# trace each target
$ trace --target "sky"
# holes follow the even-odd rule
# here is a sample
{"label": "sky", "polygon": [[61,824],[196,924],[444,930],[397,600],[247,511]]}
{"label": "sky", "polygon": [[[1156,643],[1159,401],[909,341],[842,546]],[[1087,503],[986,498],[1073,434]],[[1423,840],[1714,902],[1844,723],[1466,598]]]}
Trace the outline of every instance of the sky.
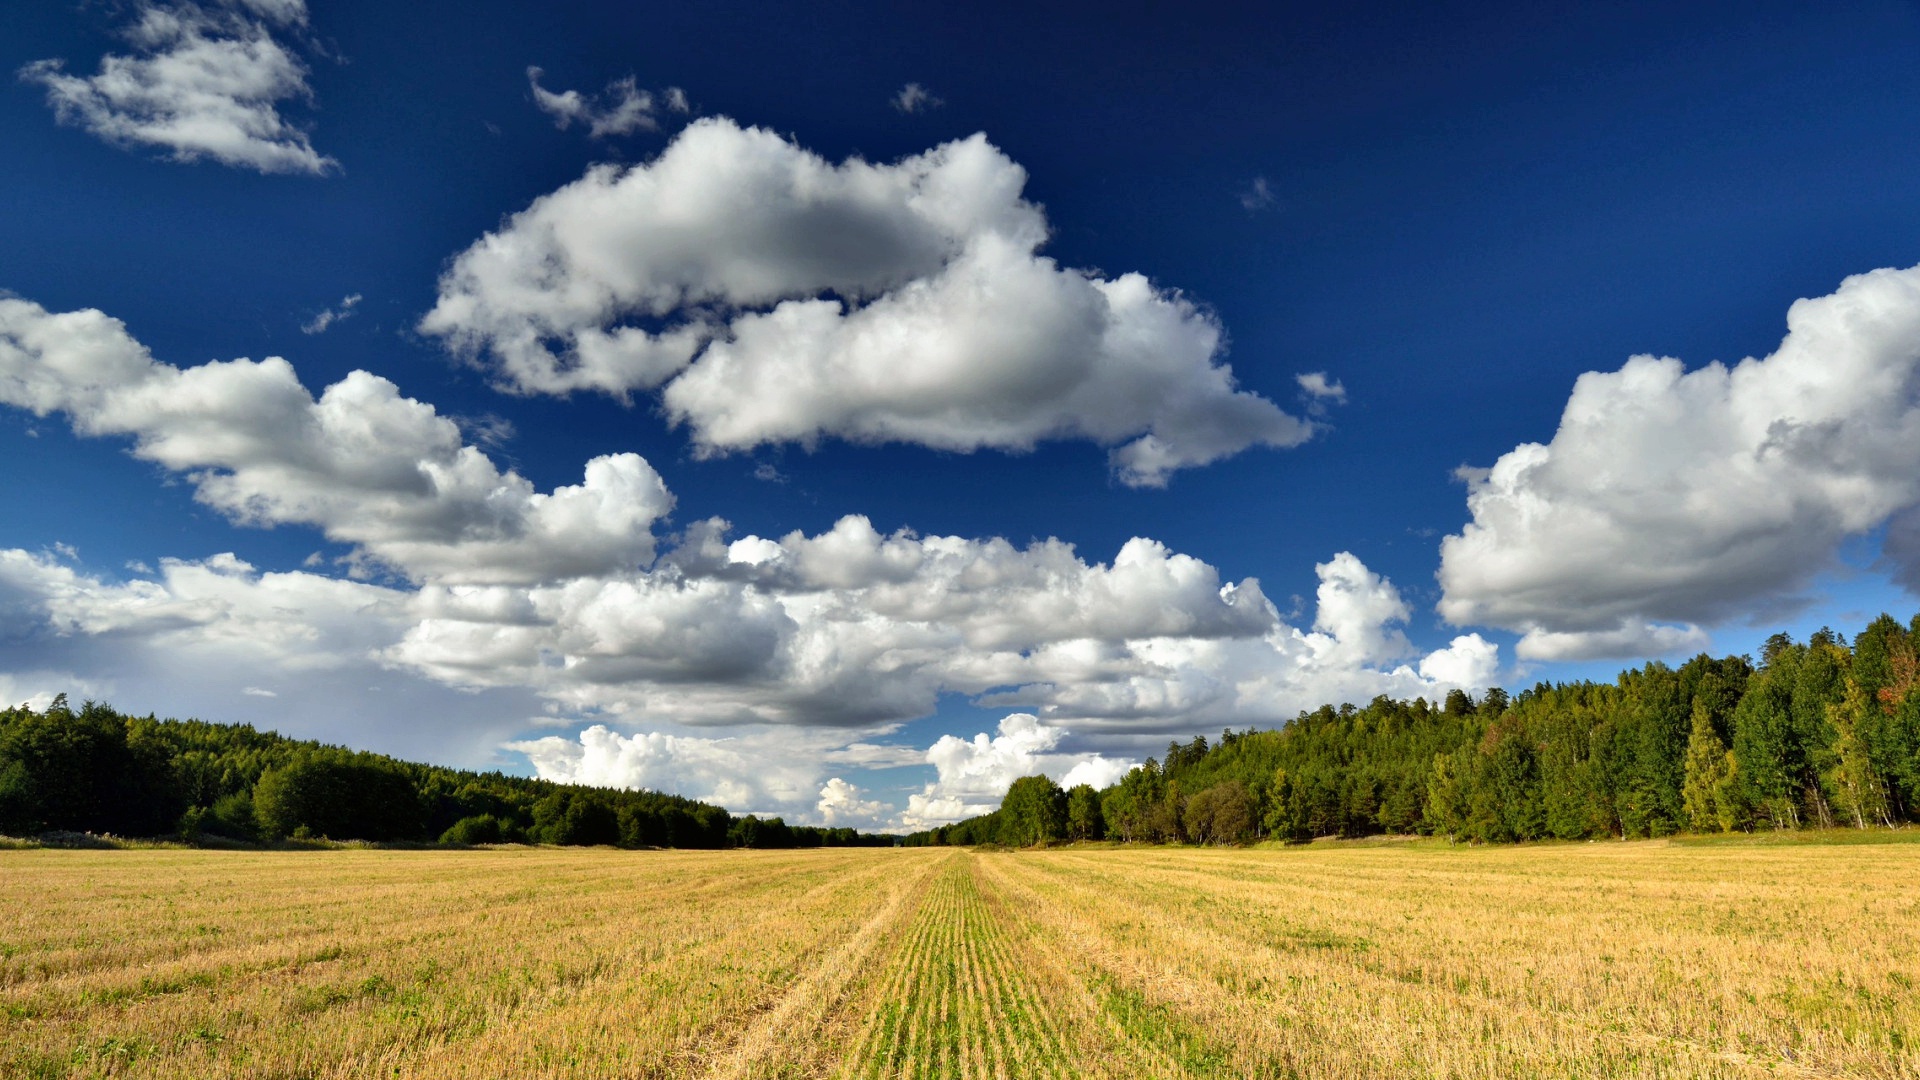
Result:
{"label": "sky", "polygon": [[338,0],[8,4],[0,124],[0,699],[43,704],[59,692],[137,712],[235,722],[431,762],[672,791],[802,823],[912,830],[984,811],[1021,774],[1104,785],[1175,738],[1276,725],[1321,704],[1601,677],[1648,660],[1755,651],[1768,635],[1912,614],[1920,599],[1920,7],[1912,3],[1268,6],[1199,11],[1159,6],[377,3]]}

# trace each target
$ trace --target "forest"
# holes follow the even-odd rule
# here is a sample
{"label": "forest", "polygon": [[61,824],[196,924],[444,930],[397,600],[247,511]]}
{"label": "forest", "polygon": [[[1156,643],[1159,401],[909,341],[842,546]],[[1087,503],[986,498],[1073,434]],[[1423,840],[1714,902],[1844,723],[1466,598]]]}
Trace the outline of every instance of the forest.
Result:
{"label": "forest", "polygon": [[406,762],[386,756],[286,738],[248,726],[130,716],[94,702],[72,709],[62,694],[42,713],[23,706],[0,711],[0,835],[29,836],[61,831],[213,843],[257,844],[318,839],[469,845],[505,842],[711,849],[893,845],[895,837],[788,824],[780,818],[734,817],[719,807],[659,792],[597,788]]}
{"label": "forest", "polygon": [[1364,706],[1324,706],[1279,728],[1175,742],[1104,791],[1083,785],[1064,792],[1044,776],[1021,778],[994,813],[908,836],[908,845],[1036,844],[1083,839],[1195,844],[1419,833],[1476,842],[1656,837],[1678,833],[1888,827],[1920,820],[1920,615],[1907,625],[1881,614],[1852,641],[1824,628],[1803,644],[1782,633],[1767,640],[1760,657],[1696,658],[1676,668],[1657,662],[1622,672],[1614,683],[1540,684],[1514,697],[1494,688],[1479,699],[1455,690],[1440,704],[1379,698]]}

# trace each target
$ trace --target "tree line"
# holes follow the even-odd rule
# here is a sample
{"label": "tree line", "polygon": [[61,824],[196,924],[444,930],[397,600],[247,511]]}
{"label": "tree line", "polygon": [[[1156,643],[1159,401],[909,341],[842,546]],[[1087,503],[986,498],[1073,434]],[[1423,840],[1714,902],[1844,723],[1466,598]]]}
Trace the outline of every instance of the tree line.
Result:
{"label": "tree line", "polygon": [[1853,640],[1824,628],[1802,643],[1780,633],[1767,640],[1759,658],[1698,656],[1677,668],[1655,662],[1622,672],[1614,682],[1541,683],[1513,698],[1496,687],[1478,699],[1454,690],[1439,704],[1378,698],[1366,705],[1323,706],[1279,728],[1171,743],[1163,760],[1150,759],[1104,791],[1082,786],[1066,792],[1041,775],[1016,781],[997,812],[909,836],[906,844],[1028,844],[1077,839],[1203,843],[1422,833],[1476,842],[1645,837],[1770,829],[1890,827],[1920,819],[1920,615],[1907,625],[1881,614]]}
{"label": "tree line", "polygon": [[660,792],[590,787],[428,765],[257,731],[253,727],[124,715],[94,701],[72,709],[62,694],[43,712],[23,706],[0,711],[0,834],[23,836],[59,831],[252,843],[311,838],[468,845],[506,842],[682,848],[864,846],[893,845],[895,838],[835,828],[790,825],[779,817],[733,816],[720,807]]}

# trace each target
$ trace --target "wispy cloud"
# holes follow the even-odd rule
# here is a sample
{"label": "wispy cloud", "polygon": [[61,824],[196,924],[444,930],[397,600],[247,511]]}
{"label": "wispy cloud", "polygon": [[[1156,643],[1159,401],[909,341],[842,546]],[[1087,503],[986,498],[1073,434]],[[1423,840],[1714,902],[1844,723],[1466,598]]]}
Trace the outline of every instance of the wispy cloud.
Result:
{"label": "wispy cloud", "polygon": [[309,335],[315,335],[323,333],[333,325],[350,317],[362,298],[361,294],[356,293],[345,296],[337,307],[323,310],[312,319],[301,326],[302,332]]}
{"label": "wispy cloud", "polygon": [[1270,208],[1275,205],[1277,198],[1265,176],[1256,176],[1251,182],[1238,196],[1238,200],[1244,209],[1251,213]]}
{"label": "wispy cloud", "polygon": [[683,114],[691,111],[687,96],[682,88],[670,87],[658,98],[650,92],[638,88],[636,78],[631,75],[609,83],[600,93],[589,96],[575,90],[556,92],[539,85],[544,71],[535,65],[526,69],[535,106],[554,118],[556,126],[564,131],[576,121],[587,126],[590,137],[596,138],[657,130],[659,126],[657,114],[660,109]]}
{"label": "wispy cloud", "polygon": [[943,100],[935,96],[922,85],[916,82],[909,82],[891,100],[893,107],[904,114],[914,114],[928,109],[937,108],[944,104]]}
{"label": "wispy cloud", "polygon": [[134,52],[103,56],[97,75],[81,76],[66,73],[63,59],[39,60],[20,69],[20,79],[43,86],[59,122],[76,125],[117,146],[162,148],[180,163],[208,159],[261,172],[323,174],[338,168],[338,162],[315,151],[306,132],[281,116],[277,103],[312,97],[305,64],[275,33],[303,30],[308,16],[303,0],[226,0],[210,5],[137,3],[135,21],[124,33]]}
{"label": "wispy cloud", "polygon": [[1322,371],[1296,375],[1296,381],[1303,393],[1309,398],[1317,402],[1340,404],[1346,402],[1347,392],[1342,383]]}

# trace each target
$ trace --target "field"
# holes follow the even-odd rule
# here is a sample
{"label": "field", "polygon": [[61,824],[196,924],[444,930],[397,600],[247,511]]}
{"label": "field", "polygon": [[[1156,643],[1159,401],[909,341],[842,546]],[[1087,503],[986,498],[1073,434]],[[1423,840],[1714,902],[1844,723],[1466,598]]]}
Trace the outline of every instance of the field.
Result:
{"label": "field", "polygon": [[1847,1076],[1920,1077],[1920,845],[1678,844],[1650,842],[1476,849],[1402,843],[1246,850],[1070,848],[1012,854],[937,849],[711,853],[552,849],[433,852],[0,851],[0,1076],[282,1077]]}

